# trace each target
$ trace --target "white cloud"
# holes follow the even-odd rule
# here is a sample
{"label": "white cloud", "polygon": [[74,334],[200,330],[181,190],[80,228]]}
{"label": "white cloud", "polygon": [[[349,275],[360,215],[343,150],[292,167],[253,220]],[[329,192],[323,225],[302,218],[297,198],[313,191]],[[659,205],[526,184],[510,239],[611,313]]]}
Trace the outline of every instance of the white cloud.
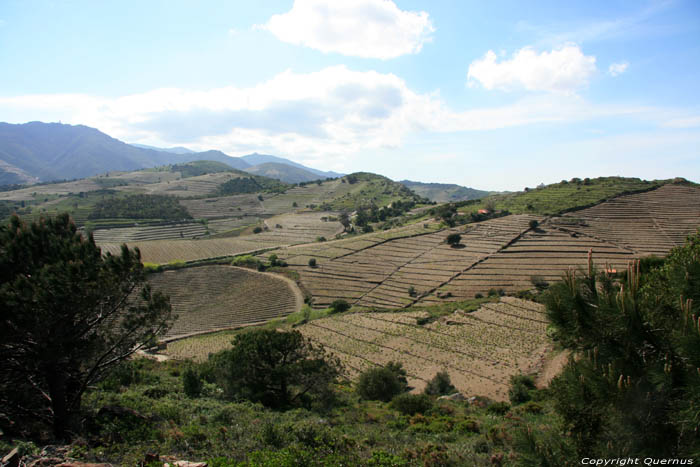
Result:
{"label": "white cloud", "polygon": [[282,41],[298,45],[304,45],[326,53],[335,52],[345,55],[358,57],[388,59],[407,54],[418,53],[425,42],[430,41],[430,35],[434,30],[427,12],[402,11],[391,0],[295,0],[292,9],[286,13],[272,16],[268,22],[260,27],[269,31]]}
{"label": "white cloud", "polygon": [[366,71],[353,71],[341,65],[310,73],[283,72],[268,81],[246,88],[232,86],[199,91],[168,88],[114,98],[76,94],[36,95],[0,97],[0,112],[6,120],[18,123],[33,120],[56,121],[93,126],[121,140],[161,146],[182,145],[201,150],[215,148],[235,156],[257,151],[322,161],[336,168],[348,158],[366,151],[401,146],[409,135],[425,132],[439,133],[490,130],[531,124],[571,122],[602,117],[627,115],[668,120],[674,118],[673,113],[659,114],[658,109],[593,105],[576,95],[548,94],[530,96],[501,107],[456,111],[448,107],[437,93],[416,93],[397,75]]}
{"label": "white cloud", "polygon": [[573,44],[569,44],[549,52],[545,51],[538,54],[534,49],[527,47],[515,52],[511,59],[498,61],[497,55],[491,49],[480,59],[474,61],[470,64],[467,77],[470,86],[474,86],[477,82],[487,89],[495,89],[508,90],[523,88],[530,91],[545,91],[561,93],[571,93],[580,88],[586,86],[590,78],[596,71],[596,58],[592,56],[585,56],[579,47]]}
{"label": "white cloud", "polygon": [[692,117],[687,117],[675,118],[665,121],[661,126],[668,128],[678,128],[682,129],[689,128],[696,128],[700,127],[700,116],[696,116]]}
{"label": "white cloud", "polygon": [[611,76],[616,77],[623,73],[627,71],[629,64],[626,62],[622,62],[620,63],[614,63],[609,66],[608,71],[608,72]]}

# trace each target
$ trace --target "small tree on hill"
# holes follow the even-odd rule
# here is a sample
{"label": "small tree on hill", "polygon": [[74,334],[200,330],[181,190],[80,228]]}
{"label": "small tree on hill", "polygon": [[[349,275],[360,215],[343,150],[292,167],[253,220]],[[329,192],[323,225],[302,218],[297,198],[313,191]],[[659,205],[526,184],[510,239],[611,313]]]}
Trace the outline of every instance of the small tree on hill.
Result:
{"label": "small tree on hill", "polygon": [[16,420],[43,421],[52,426],[54,434],[58,439],[67,437],[76,429],[82,396],[88,386],[103,378],[108,371],[167,330],[171,314],[171,308],[167,297],[157,292],[153,293],[148,285],[138,249],[130,250],[123,244],[120,255],[103,255],[92,238],[83,238],[67,214],[28,225],[14,215],[8,225],[0,227],[0,372],[0,412]]}
{"label": "small tree on hill", "polygon": [[428,383],[425,388],[424,393],[430,395],[445,395],[454,393],[457,389],[452,385],[449,373],[442,371],[437,373]]}
{"label": "small tree on hill", "polygon": [[261,403],[269,407],[282,408],[300,404],[308,397],[322,395],[329,391],[329,386],[339,374],[340,365],[337,359],[328,355],[321,346],[304,337],[299,331],[281,332],[274,330],[260,329],[237,335],[233,342],[233,348],[212,356],[212,362],[227,396],[231,399],[242,398]]}
{"label": "small tree on hill", "polygon": [[379,400],[389,402],[393,397],[406,391],[408,387],[406,376],[406,372],[400,363],[396,362],[390,362],[384,367],[376,367],[368,370],[361,374],[357,384],[357,391],[361,398],[368,400]]}
{"label": "small tree on hill", "polygon": [[450,246],[454,247],[460,244],[461,240],[461,235],[457,233],[453,233],[448,235],[446,241]]}

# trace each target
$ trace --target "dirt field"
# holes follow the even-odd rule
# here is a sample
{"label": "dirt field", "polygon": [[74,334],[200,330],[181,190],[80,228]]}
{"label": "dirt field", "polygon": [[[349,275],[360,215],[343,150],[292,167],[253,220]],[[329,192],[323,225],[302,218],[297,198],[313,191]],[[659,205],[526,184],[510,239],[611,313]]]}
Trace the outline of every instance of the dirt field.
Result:
{"label": "dirt field", "polygon": [[166,336],[166,340],[179,336],[263,322],[275,318],[285,316],[300,309],[303,302],[301,295],[288,281],[271,274],[257,272],[230,266],[212,265],[168,271],[152,275],[149,280],[154,290],[160,290],[169,295],[174,312],[178,317],[173,326]]}
{"label": "dirt field", "polygon": [[349,377],[353,378],[360,372],[370,367],[394,361],[400,361],[407,370],[410,385],[417,391],[422,390],[427,382],[439,371],[447,371],[457,389],[468,395],[484,395],[499,400],[507,400],[508,381],[511,375],[535,371],[545,355],[548,342],[545,333],[546,322],[541,305],[513,298],[504,297],[501,302],[484,304],[478,311],[467,313],[459,311],[426,325],[417,325],[416,318],[425,316],[425,312],[387,313],[351,313],[312,321],[299,328],[303,334],[322,344],[341,359]]}

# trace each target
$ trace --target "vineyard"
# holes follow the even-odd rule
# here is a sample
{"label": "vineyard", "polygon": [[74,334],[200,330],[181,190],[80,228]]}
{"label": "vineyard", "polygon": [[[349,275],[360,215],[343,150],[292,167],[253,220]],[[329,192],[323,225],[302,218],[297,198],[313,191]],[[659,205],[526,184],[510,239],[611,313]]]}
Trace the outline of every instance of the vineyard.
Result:
{"label": "vineyard", "polygon": [[[302,286],[312,294],[315,307],[323,307],[339,298],[361,306],[384,308],[407,306],[446,283],[466,269],[507,245],[529,228],[529,222],[538,218],[526,215],[506,217],[436,232],[424,226],[394,229],[398,232],[404,232],[404,236],[386,237],[391,231],[331,243],[314,251],[310,247],[285,250],[306,253],[301,259],[312,256],[321,258],[316,267],[312,267],[298,263],[298,256],[288,256],[286,261],[299,266]],[[455,248],[445,243],[446,237],[452,233],[461,233],[462,244]]]}
{"label": "vineyard", "polygon": [[189,222],[187,223],[176,223],[161,225],[149,225],[130,227],[103,229],[95,230],[93,234],[95,241],[102,244],[107,243],[120,243],[185,238],[189,239],[201,237],[207,234],[207,229],[203,224],[196,222]]}
{"label": "vineyard", "polygon": [[211,265],[167,271],[151,275],[149,280],[154,290],[159,290],[170,296],[171,303],[177,319],[166,336],[166,340],[181,336],[263,322],[275,318],[287,315],[300,309],[302,302],[300,294],[286,281],[273,275],[224,265]]}
{"label": "vineyard", "polygon": [[[164,264],[173,261],[193,261],[211,258],[217,258],[255,252],[271,247],[271,244],[258,241],[257,236],[248,236],[244,237],[238,237],[214,239],[188,240],[163,240],[132,242],[127,242],[129,248],[139,247],[142,261],[160,264]],[[121,243],[100,243],[103,253],[109,252],[116,255],[120,251]]]}
{"label": "vineyard", "polygon": [[474,312],[468,313],[458,310],[429,324],[419,325],[417,320],[428,314],[421,311],[383,313],[369,312],[350,313],[312,321],[299,328],[303,334],[320,343],[340,358],[349,377],[353,378],[368,368],[394,361],[400,361],[407,371],[410,385],[419,391],[439,371],[447,371],[456,388],[465,394],[480,394],[499,400],[507,400],[508,381],[511,375],[536,372],[547,351],[547,340],[545,335],[546,321],[542,305],[504,296],[498,303],[487,303]]}

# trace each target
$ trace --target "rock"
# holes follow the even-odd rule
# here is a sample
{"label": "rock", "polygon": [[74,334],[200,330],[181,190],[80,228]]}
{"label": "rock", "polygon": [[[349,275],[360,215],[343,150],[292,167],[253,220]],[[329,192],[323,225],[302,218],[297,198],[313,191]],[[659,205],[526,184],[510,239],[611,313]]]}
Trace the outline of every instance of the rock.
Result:
{"label": "rock", "polygon": [[2,465],[6,467],[18,467],[20,463],[21,456],[19,454],[18,448],[14,448],[13,450],[9,452],[6,456],[3,457],[2,461]]}
{"label": "rock", "polygon": [[461,401],[467,400],[466,396],[465,396],[459,392],[449,395],[445,395],[438,398],[440,400]]}

